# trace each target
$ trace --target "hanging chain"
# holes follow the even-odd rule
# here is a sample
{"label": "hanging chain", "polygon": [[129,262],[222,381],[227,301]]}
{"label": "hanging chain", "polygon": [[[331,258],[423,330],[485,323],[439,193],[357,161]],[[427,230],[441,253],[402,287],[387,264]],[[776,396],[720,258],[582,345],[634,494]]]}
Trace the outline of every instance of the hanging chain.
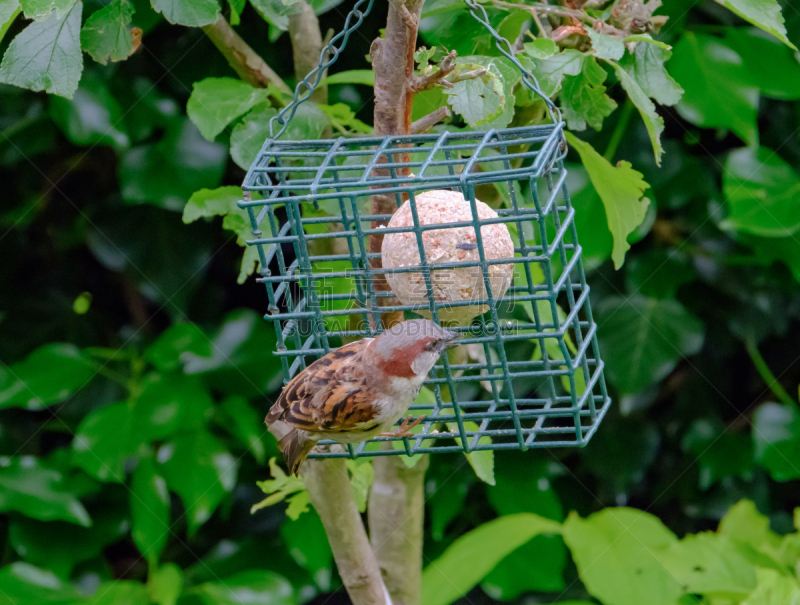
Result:
{"label": "hanging chain", "polygon": [[464,2],[469,9],[470,14],[490,32],[495,40],[495,44],[497,49],[518,68],[522,75],[522,80],[526,87],[543,100],[547,107],[549,116],[555,125],[563,120],[559,109],[552,101],[539,87],[538,82],[535,77],[528,69],[524,67],[516,57],[515,52],[510,42],[499,34],[491,25],[485,8],[475,0],[464,0]]}
{"label": "hanging chain", "polygon": [[[358,0],[346,18],[343,30],[333,37],[321,52],[318,65],[296,86],[293,98],[269,123],[270,139],[277,139],[286,131],[289,122],[294,116],[299,106],[308,100],[321,81],[326,70],[335,62],[346,45],[351,33],[357,29],[372,9],[375,0]],[[561,112],[548,96],[543,93],[534,75],[520,63],[510,42],[499,34],[491,25],[485,8],[475,0],[464,0],[470,14],[494,36],[496,49],[516,66],[522,75],[522,80],[525,86],[545,102],[550,118],[555,125],[562,121]],[[275,123],[281,125],[280,130],[275,134]],[[365,11],[359,8],[366,4]],[[300,95],[304,89],[306,94]]]}
{"label": "hanging chain", "polygon": [[[286,131],[289,122],[294,116],[298,107],[310,97],[321,81],[326,70],[337,61],[340,53],[345,47],[351,33],[359,27],[364,19],[370,12],[375,0],[358,0],[346,18],[343,30],[333,37],[320,54],[320,59],[317,67],[313,70],[296,86],[293,98],[289,104],[285,107],[274,117],[269,121],[270,139],[277,139]],[[282,126],[278,133],[274,132],[276,122]],[[360,7],[366,3],[366,9],[362,11]],[[301,92],[305,89],[306,93],[301,97]],[[341,43],[337,48],[336,43],[341,41]],[[352,19],[356,19],[355,23],[351,23]]]}

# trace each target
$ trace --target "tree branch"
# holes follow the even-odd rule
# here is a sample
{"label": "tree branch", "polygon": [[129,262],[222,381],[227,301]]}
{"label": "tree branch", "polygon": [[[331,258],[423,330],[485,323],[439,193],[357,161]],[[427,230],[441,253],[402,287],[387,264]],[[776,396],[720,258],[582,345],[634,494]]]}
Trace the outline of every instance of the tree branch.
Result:
{"label": "tree branch", "polygon": [[397,456],[383,456],[375,460],[375,477],[371,492],[368,513],[371,543],[387,588],[394,602],[403,605],[420,605],[424,508],[424,475],[429,463],[429,457],[425,454],[411,469]]}
{"label": "tree branch", "polygon": [[264,61],[232,28],[221,15],[214,24],[202,27],[203,31],[223,55],[234,70],[242,80],[256,87],[265,88],[270,82],[283,92],[289,94],[293,92],[286,84]]}
{"label": "tree branch", "polygon": [[[323,46],[323,42],[317,17],[309,4],[303,0],[299,0],[294,6],[297,10],[289,16],[289,31],[291,39],[293,54],[295,75],[298,83],[317,67]],[[309,99],[315,103],[327,104],[327,85],[319,85]]]}
{"label": "tree branch", "polygon": [[433,112],[413,122],[410,126],[410,130],[411,134],[420,134],[427,131],[439,122],[444,119],[451,116],[450,109],[446,106],[442,106]]}
{"label": "tree branch", "polygon": [[352,495],[351,486],[344,458],[331,458],[324,460],[308,460],[304,463],[301,473],[312,504],[322,520],[339,572],[353,605],[392,605],[391,601],[366,534],[361,517]]}
{"label": "tree branch", "polygon": [[442,59],[436,72],[421,76],[412,76],[409,86],[412,92],[416,93],[432,88],[438,84],[448,88],[452,88],[453,84],[443,79],[454,70],[457,54],[455,49]]}

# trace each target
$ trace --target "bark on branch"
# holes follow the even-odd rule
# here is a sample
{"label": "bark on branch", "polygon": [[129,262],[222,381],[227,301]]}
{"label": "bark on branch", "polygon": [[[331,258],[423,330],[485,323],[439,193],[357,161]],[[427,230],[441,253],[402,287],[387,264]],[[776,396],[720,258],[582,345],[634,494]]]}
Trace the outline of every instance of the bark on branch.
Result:
{"label": "bark on branch", "polygon": [[264,61],[233,29],[221,15],[214,24],[202,27],[203,31],[223,55],[234,70],[242,80],[256,87],[265,88],[271,83],[278,87],[281,91],[289,94],[293,92],[280,77]]}
{"label": "bark on branch", "polygon": [[[323,47],[323,42],[317,17],[312,8],[309,4],[302,0],[294,5],[297,11],[289,16],[289,31],[291,39],[293,54],[295,75],[298,82],[307,76],[318,64],[321,51]],[[316,88],[309,99],[315,103],[327,103],[327,84]]]}
{"label": "bark on branch", "polygon": [[434,73],[421,76],[416,76],[412,78],[409,84],[411,91],[415,93],[430,89],[437,85],[443,86],[446,88],[452,88],[453,84],[444,79],[455,69],[457,54],[455,49],[442,59],[438,68]]}
{"label": "bark on branch", "polygon": [[322,520],[341,578],[354,605],[392,605],[371,547],[359,512],[353,499],[350,482],[344,459],[333,458],[324,460],[308,460],[304,463],[301,473],[312,504]]}
{"label": "bark on branch", "polygon": [[424,508],[424,475],[429,463],[429,457],[425,454],[411,469],[397,456],[385,456],[375,460],[375,477],[371,493],[368,513],[371,543],[387,588],[396,605],[420,605]]}
{"label": "bark on branch", "polygon": [[433,112],[413,122],[410,127],[411,134],[420,134],[427,131],[439,122],[451,115],[449,108],[446,106],[442,106]]}

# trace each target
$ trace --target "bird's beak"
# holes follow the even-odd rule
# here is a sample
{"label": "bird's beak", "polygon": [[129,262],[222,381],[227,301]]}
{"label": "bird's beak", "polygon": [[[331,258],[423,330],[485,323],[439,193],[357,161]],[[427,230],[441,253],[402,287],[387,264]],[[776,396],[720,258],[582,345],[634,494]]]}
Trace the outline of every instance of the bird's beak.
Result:
{"label": "bird's beak", "polygon": [[449,330],[444,344],[443,349],[447,349],[456,347],[460,345],[462,340],[461,336],[457,333]]}

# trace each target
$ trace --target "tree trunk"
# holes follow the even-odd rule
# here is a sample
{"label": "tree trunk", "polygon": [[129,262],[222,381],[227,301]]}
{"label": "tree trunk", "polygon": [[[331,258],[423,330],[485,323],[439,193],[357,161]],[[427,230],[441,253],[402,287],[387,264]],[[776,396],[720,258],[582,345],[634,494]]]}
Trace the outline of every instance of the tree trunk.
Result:
{"label": "tree trunk", "polygon": [[[410,470],[397,456],[379,456],[374,460],[375,478],[369,501],[369,523],[372,547],[389,592],[396,605],[419,605],[421,580],[424,500],[423,494],[424,474],[428,461],[427,456]],[[413,97],[414,57],[419,20],[424,0],[390,0],[385,38],[373,41],[370,51],[375,78],[374,128],[376,136],[410,134]],[[392,215],[397,207],[396,194],[382,194],[377,190],[371,196],[371,214]],[[369,236],[368,248],[370,253],[380,253],[383,239],[382,233]],[[381,320],[386,327],[403,320],[402,312],[383,314]],[[374,276],[373,286],[377,293],[391,290],[384,276]],[[390,157],[383,156],[379,162],[406,162],[410,158],[408,153],[397,153]],[[389,175],[389,170],[378,165],[373,174],[384,177]],[[372,229],[386,225],[388,221],[373,221]],[[379,257],[370,263],[373,268],[381,268],[381,263]],[[398,175],[408,174],[408,169],[400,169]],[[394,302],[394,297],[380,300]]]}

